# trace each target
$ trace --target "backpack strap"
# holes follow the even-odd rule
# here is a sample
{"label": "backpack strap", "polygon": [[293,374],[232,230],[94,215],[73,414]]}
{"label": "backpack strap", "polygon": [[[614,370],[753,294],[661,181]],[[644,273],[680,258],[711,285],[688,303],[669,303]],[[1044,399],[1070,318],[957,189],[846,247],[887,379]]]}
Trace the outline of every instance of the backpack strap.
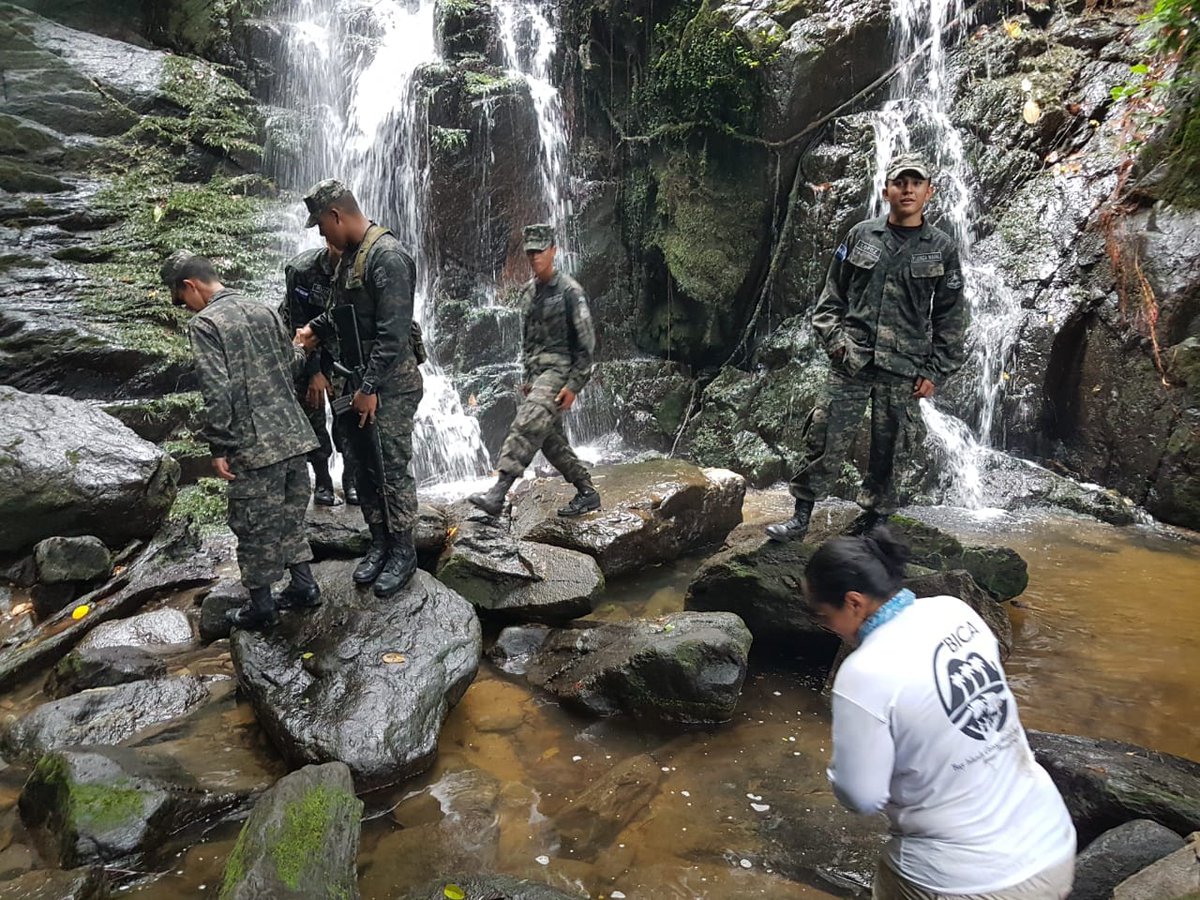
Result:
{"label": "backpack strap", "polygon": [[383,235],[393,233],[388,229],[373,222],[369,227],[356,253],[353,266],[347,284],[347,288],[356,288],[361,286],[365,275],[367,256],[374,245]]}

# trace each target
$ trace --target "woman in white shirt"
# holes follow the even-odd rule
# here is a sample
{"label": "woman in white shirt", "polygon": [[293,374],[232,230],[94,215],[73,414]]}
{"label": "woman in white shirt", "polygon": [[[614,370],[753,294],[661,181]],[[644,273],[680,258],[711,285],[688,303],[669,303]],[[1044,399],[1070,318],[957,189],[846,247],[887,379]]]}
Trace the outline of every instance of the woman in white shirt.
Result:
{"label": "woman in white shirt", "polygon": [[806,568],[806,598],[820,622],[856,648],[839,669],[833,687],[833,759],[828,775],[839,801],[861,814],[886,813],[893,833],[875,877],[873,896],[876,900],[982,897],[1004,900],[1063,900],[1070,892],[1074,875],[1075,831],[1061,796],[1031,753],[1001,664],[998,642],[982,619],[959,599],[947,596],[919,598],[901,587],[908,550],[883,527],[863,537],[838,537],[819,547]]}

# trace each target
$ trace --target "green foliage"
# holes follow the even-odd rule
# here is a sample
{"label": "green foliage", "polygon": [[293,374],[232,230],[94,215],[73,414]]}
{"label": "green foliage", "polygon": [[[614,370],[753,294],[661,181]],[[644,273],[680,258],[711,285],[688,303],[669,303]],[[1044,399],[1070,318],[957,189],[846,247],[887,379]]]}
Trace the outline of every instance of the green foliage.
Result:
{"label": "green foliage", "polygon": [[189,517],[205,534],[225,528],[227,517],[226,482],[216,478],[200,478],[195,484],[186,486],[180,489],[168,516],[169,520],[179,520]]}
{"label": "green foliage", "polygon": [[634,102],[644,125],[651,129],[671,128],[750,133],[756,128],[762,101],[762,68],[777,57],[784,35],[783,31],[763,32],[752,37],[734,27],[705,0],[697,8],[687,5],[678,8],[665,23],[655,25],[653,46],[659,50],[650,65],[647,80],[636,90]]}
{"label": "green foliage", "polygon": [[467,148],[469,132],[465,129],[438,127],[431,127],[430,132],[430,144],[436,152],[446,155],[454,155]]}

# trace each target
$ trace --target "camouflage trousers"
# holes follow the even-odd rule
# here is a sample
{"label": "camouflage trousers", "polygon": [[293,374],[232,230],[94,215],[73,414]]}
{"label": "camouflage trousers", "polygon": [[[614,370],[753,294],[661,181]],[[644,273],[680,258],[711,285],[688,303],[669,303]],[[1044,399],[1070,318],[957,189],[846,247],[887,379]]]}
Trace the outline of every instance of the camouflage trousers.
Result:
{"label": "camouflage trousers", "polygon": [[590,480],[590,473],[569,445],[563,425],[563,413],[554,400],[566,382],[566,376],[553,370],[539,374],[533,381],[530,392],[520,405],[501,450],[498,470],[515,478],[521,477],[539,449],[543,451],[547,459],[569,483],[574,484]]}
{"label": "camouflage trousers", "polygon": [[[388,524],[390,531],[397,533],[413,529],[418,519],[418,505],[415,480],[412,473],[414,418],[424,390],[419,386],[414,390],[399,392],[380,390],[375,423],[359,429],[357,414],[351,411],[340,416],[335,431],[340,430],[345,442],[347,458],[356,461],[356,483],[362,515],[368,525]],[[377,470],[382,462],[382,474]],[[378,439],[378,452],[374,446]]]}
{"label": "camouflage trousers", "polygon": [[919,441],[922,431],[917,401],[912,397],[915,378],[894,375],[872,366],[853,376],[831,372],[819,400],[804,426],[803,455],[799,471],[789,481],[791,495],[801,501],[814,502],[831,494],[842,470],[843,463],[849,460],[868,402],[871,406],[871,434],[868,467],[857,502],[864,508],[891,514],[898,504],[894,489],[894,471],[897,452],[906,452],[914,441]]}
{"label": "camouflage trousers", "polygon": [[264,467],[236,472],[234,480],[227,483],[228,522],[237,539],[237,555],[242,583],[249,589],[268,587],[280,579],[288,566],[313,559],[305,534],[305,513],[310,497],[310,484],[304,456],[299,455]]}
{"label": "camouflage trousers", "polygon": [[[330,424],[326,422],[326,405],[314,409],[307,404],[307,382],[297,381],[298,400],[318,442],[318,447],[307,454],[306,458],[309,464],[316,468],[327,465],[335,447],[343,457],[343,467],[344,477],[347,482],[356,484],[356,461],[343,423],[335,417]],[[333,384],[336,391],[341,392],[344,388],[343,378],[333,378]]]}

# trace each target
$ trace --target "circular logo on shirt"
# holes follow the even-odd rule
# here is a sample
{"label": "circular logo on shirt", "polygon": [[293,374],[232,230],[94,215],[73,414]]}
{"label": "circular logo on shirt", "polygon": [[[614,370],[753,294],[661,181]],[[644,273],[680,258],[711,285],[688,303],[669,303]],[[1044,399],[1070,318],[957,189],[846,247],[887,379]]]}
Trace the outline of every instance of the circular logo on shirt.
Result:
{"label": "circular logo on shirt", "polygon": [[945,643],[939,643],[934,655],[934,669],[938,692],[943,708],[951,722],[970,738],[981,741],[990,741],[1004,726],[1007,720],[1009,706],[1006,685],[998,667],[974,651],[959,656],[949,651]]}

